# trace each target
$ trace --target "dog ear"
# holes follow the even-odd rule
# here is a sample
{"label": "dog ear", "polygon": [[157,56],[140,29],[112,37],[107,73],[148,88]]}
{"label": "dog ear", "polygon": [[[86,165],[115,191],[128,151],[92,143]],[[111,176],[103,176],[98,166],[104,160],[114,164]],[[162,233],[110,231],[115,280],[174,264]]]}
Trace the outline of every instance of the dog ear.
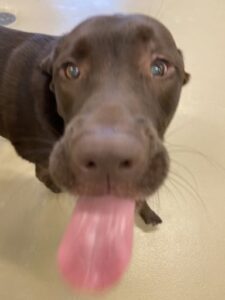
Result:
{"label": "dog ear", "polygon": [[[190,74],[185,71],[184,74],[183,85],[187,84],[189,81],[191,76],[190,75]],[[182,58],[183,60],[183,54],[181,50],[180,49],[176,49],[178,50],[178,52]]]}
{"label": "dog ear", "polygon": [[54,92],[54,84],[52,79],[53,71],[53,64],[55,56],[55,49],[54,49],[41,61],[40,65],[40,69],[46,74],[51,77],[51,80],[49,84],[49,87],[52,92]]}
{"label": "dog ear", "polygon": [[53,69],[54,61],[60,50],[62,44],[64,40],[64,37],[59,37],[61,38],[56,38],[50,43],[49,47],[49,51],[43,59],[40,64],[40,67],[43,72],[49,75],[52,75],[53,73]]}
{"label": "dog ear", "polygon": [[52,50],[41,62],[40,67],[43,72],[49,75],[52,75],[53,69],[53,62],[55,54],[55,50]]}

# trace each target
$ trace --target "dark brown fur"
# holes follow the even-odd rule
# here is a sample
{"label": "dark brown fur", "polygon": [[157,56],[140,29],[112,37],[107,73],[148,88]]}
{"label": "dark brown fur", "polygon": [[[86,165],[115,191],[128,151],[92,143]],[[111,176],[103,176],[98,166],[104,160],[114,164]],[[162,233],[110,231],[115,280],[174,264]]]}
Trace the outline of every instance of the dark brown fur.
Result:
{"label": "dark brown fur", "polygon": [[[184,70],[183,58],[168,30],[156,20],[142,15],[133,15],[127,16],[118,15],[91,18],[79,25],[71,32],[61,37],[56,37],[39,34],[25,33],[0,27],[0,135],[10,140],[19,155],[35,164],[37,177],[56,193],[62,189],[82,195],[101,195],[106,193],[142,199],[152,194],[163,182],[167,175],[169,167],[168,155],[163,143],[163,136],[175,112],[181,92],[182,85],[188,81],[188,75]],[[158,78],[152,77],[150,72],[151,64],[158,58],[163,58],[170,64],[168,75]],[[74,81],[66,79],[64,73],[65,64],[74,62],[80,68],[80,77]],[[151,215],[142,211],[142,216],[147,220]],[[154,216],[154,223],[160,222]],[[122,168],[117,167],[118,162]],[[91,145],[96,145],[93,150]]]}

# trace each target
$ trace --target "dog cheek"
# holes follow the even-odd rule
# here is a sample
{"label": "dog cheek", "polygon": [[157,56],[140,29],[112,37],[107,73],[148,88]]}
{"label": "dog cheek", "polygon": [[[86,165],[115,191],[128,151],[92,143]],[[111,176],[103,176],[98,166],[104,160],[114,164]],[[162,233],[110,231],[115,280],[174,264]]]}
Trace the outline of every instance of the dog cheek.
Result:
{"label": "dog cheek", "polygon": [[169,157],[167,151],[162,147],[161,151],[158,152],[155,156],[150,162],[147,173],[146,172],[145,179],[145,184],[144,182],[145,187],[148,191],[148,193],[152,194],[162,185],[166,178],[168,174],[169,170]]}
{"label": "dog cheek", "polygon": [[75,185],[75,178],[69,167],[69,163],[67,155],[62,141],[59,141],[55,146],[50,156],[49,164],[50,172],[54,182],[63,189],[67,191],[69,191],[73,189]]}

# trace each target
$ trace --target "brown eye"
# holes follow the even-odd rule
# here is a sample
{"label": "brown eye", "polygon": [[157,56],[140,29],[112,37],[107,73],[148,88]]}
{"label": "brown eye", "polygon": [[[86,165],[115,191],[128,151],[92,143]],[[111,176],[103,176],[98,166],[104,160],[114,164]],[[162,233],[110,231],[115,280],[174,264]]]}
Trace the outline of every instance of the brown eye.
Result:
{"label": "brown eye", "polygon": [[152,65],[151,66],[151,74],[155,77],[161,77],[165,75],[167,73],[168,69],[168,63],[166,61],[158,59],[159,60],[154,61]]}
{"label": "brown eye", "polygon": [[76,65],[72,64],[68,64],[65,66],[64,73],[65,71],[65,76],[69,79],[76,79],[78,78],[80,74],[80,70],[79,69]]}

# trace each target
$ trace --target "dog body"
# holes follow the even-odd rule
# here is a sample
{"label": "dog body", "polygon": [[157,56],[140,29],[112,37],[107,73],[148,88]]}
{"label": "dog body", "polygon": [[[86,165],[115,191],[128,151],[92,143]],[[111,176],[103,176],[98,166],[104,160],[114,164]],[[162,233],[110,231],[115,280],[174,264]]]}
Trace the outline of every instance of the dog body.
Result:
{"label": "dog body", "polygon": [[[1,68],[0,81],[0,103],[1,107],[0,114],[0,131],[1,135],[9,139],[18,151],[21,156],[26,156],[20,148],[19,143],[16,147],[16,143],[27,142],[19,139],[41,137],[45,129],[43,125],[43,119],[39,120],[40,114],[43,114],[43,106],[39,111],[40,102],[45,98],[44,103],[49,102],[45,100],[50,96],[45,94],[45,86],[46,78],[41,73],[38,67],[40,62],[44,56],[44,51],[46,51],[53,38],[42,35],[31,34],[0,27],[0,35],[1,39],[0,52],[0,64]],[[33,159],[27,156],[26,159],[36,162],[37,157]],[[36,83],[40,81],[40,85]],[[48,135],[50,133],[46,131]]]}
{"label": "dog body", "polygon": [[162,183],[166,177],[169,167],[168,155],[163,143],[163,136],[176,110],[182,86],[188,79],[188,75],[184,70],[183,58],[168,30],[156,20],[142,15],[133,15],[127,16],[117,15],[91,18],[81,24],[68,34],[61,37],[55,37],[39,34],[26,33],[0,27],[0,65],[1,69],[0,80],[0,135],[10,140],[19,155],[35,164],[37,177],[55,192],[62,189],[78,194],[93,195],[110,194],[131,196],[138,200],[152,194]]}
{"label": "dog body", "polygon": [[63,131],[63,122],[56,112],[56,105],[54,97],[49,88],[48,79],[41,71],[39,64],[51,50],[52,46],[57,38],[39,34],[33,34],[0,27],[0,37],[1,41],[0,48],[0,64],[1,68],[0,81],[0,135],[10,140],[18,154],[25,159],[36,164],[36,172],[40,180],[45,181],[48,187],[56,191],[57,189],[52,182],[48,174],[48,161],[51,150],[54,144],[61,135]]}

